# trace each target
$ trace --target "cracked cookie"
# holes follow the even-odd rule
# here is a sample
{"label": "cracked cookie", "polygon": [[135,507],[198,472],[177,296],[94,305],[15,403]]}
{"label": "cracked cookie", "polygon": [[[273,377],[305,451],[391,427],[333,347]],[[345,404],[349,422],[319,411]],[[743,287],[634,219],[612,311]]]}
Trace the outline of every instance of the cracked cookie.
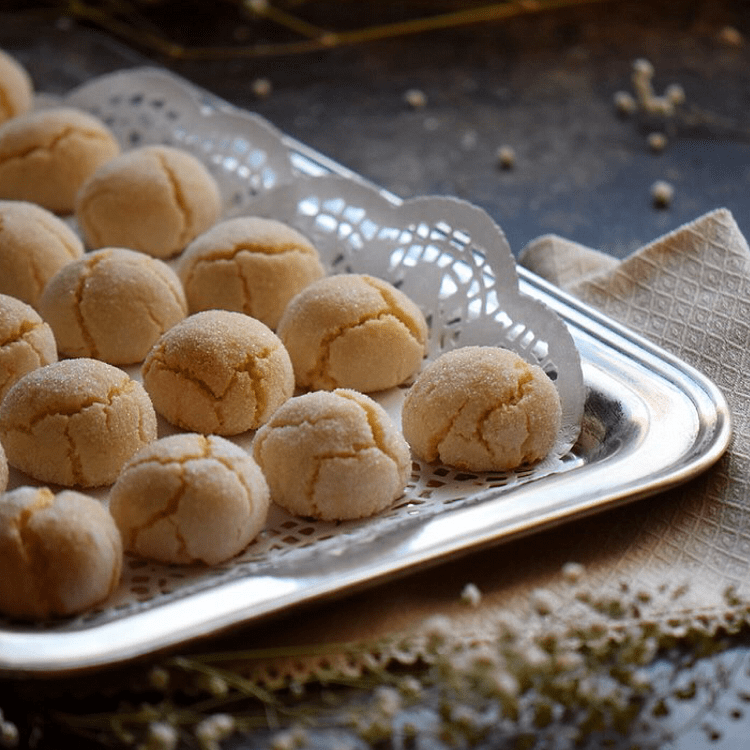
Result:
{"label": "cracked cookie", "polygon": [[140,556],[162,562],[183,564],[199,562],[211,565],[230,559],[240,552],[254,539],[264,526],[269,508],[269,490],[262,472],[251,455],[225,438],[188,433],[165,437],[146,446],[126,466],[110,492],[110,510],[122,535],[126,549]]}
{"label": "cracked cookie", "polygon": [[204,232],[218,220],[221,212],[221,199],[218,186],[214,178],[200,160],[187,151],[171,146],[151,145],[127,151],[100,167],[82,186],[76,201],[75,215],[88,247],[95,249],[110,246],[129,248],[159,258],[168,258],[182,251],[195,237]]}
{"label": "cracked cookie", "polygon": [[142,367],[143,381],[157,411],[171,423],[186,430],[208,434],[235,435],[260,426],[293,394],[294,376],[289,356],[281,341],[264,323],[242,313],[220,310],[209,310],[189,316],[162,335],[147,356]]}
{"label": "cracked cookie", "polygon": [[540,460],[553,448],[561,423],[561,406],[557,389],[541,368],[530,364],[512,351],[490,346],[467,346],[446,352],[425,368],[408,391],[402,408],[402,430],[415,455],[428,462],[438,461],[468,471],[503,471]]}
{"label": "cracked cookie", "polygon": [[107,599],[119,584],[123,561],[123,549],[120,535],[112,517],[105,507],[94,498],[72,490],[63,490],[56,495],[48,488],[23,486],[0,496],[0,564],[3,574],[0,578],[0,610],[7,615],[27,619],[42,619],[54,616],[68,616],[82,612]]}
{"label": "cracked cookie", "polygon": [[309,284],[325,275],[317,250],[308,239],[296,230],[276,220],[257,217],[239,217],[221,222],[194,240],[186,249],[180,260],[179,274],[184,286],[190,311],[195,312],[215,308],[244,312],[260,320],[274,330],[289,300]]}
{"label": "cracked cookie", "polygon": [[58,216],[36,204],[25,201],[0,201],[0,292],[13,296],[35,307],[47,283],[63,266],[81,257],[84,252],[83,243],[75,232]]}
{"label": "cracked cookie", "polygon": [[34,92],[33,82],[26,68],[12,55],[0,49],[0,123],[28,111],[33,104]]}
{"label": "cracked cookie", "polygon": [[280,321],[277,331],[292,358],[297,386],[304,389],[321,389],[348,388],[368,393],[399,385],[419,371],[426,349],[428,330],[424,317],[417,305],[404,294],[386,281],[364,274],[342,274],[324,278],[309,285],[291,300]]}
{"label": "cracked cookie", "polygon": [[378,513],[403,494],[411,466],[408,445],[384,409],[370,397],[347,388],[331,391],[318,391],[294,397],[277,410],[267,424],[260,428],[253,443],[253,453],[268,482],[272,500],[293,514],[324,520],[340,520],[362,518]]}
{"label": "cracked cookie", "polygon": [[42,317],[52,326],[60,353],[73,357],[92,357],[118,366],[142,362],[153,345],[163,333],[187,315],[187,305],[181,283],[176,273],[165,262],[135,251],[119,248],[107,248],[92,252],[62,268],[47,284],[38,306]]}
{"label": "cracked cookie", "polygon": [[11,296],[0,294],[0,402],[11,387],[22,377],[33,370],[57,361],[57,347],[52,329],[31,306]]}
{"label": "cracked cookie", "polygon": [[109,129],[97,118],[81,110],[63,107],[28,112],[8,120],[0,126],[0,198],[33,202],[56,213],[69,213],[73,211],[76,195],[81,187],[96,169],[120,153],[119,144]]}
{"label": "cracked cookie", "polygon": [[0,436],[10,465],[39,481],[69,486],[93,487],[110,484],[115,481],[123,465],[142,447],[156,438],[156,416],[148,395],[142,386],[120,369],[98,360],[83,358],[60,361],[32,371],[19,380],[8,392],[0,405]]}

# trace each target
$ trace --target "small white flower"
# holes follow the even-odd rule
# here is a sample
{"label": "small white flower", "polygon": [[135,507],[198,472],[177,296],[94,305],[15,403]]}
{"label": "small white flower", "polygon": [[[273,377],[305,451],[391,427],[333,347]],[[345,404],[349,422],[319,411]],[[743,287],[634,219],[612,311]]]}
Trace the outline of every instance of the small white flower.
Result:
{"label": "small white flower", "polygon": [[202,750],[216,750],[220,742],[234,732],[236,726],[234,718],[230,715],[226,714],[214,714],[205,719],[198,724],[195,729],[195,736]]}
{"label": "small white flower", "polygon": [[381,686],[376,689],[374,696],[378,710],[387,718],[392,718],[401,709],[402,705],[401,697],[397,689],[389,686]]}
{"label": "small white flower", "polygon": [[511,169],[515,166],[516,160],[516,154],[514,149],[508,145],[501,145],[496,152],[496,157],[498,165],[501,169]]}
{"label": "small white flower", "polygon": [[257,78],[252,83],[251,89],[255,95],[261,98],[266,98],[272,91],[272,82],[267,78]]}
{"label": "small white flower", "polygon": [[4,719],[0,721],[0,746],[7,748],[14,748],[18,746],[20,737],[17,726],[11,722]]}
{"label": "small white flower", "polygon": [[178,741],[178,733],[174,726],[166,722],[161,721],[149,723],[148,732],[145,742],[139,746],[140,750],[173,750],[177,747]]}
{"label": "small white flower", "polygon": [[427,104],[427,95],[422,91],[418,89],[409,89],[404,94],[404,101],[412,107],[416,109],[425,107]]}
{"label": "small white flower", "polygon": [[621,91],[617,91],[613,97],[614,104],[618,112],[623,115],[633,115],[637,110],[637,103],[634,97],[629,92]]}
{"label": "small white flower", "polygon": [[639,58],[634,61],[632,65],[634,73],[645,78],[651,78],[654,73],[654,68],[652,63],[648,60],[644,58]]}
{"label": "small white flower", "polygon": [[262,15],[266,13],[268,9],[268,0],[245,0],[245,4],[248,9],[252,12],[257,14]]}
{"label": "small white flower", "polygon": [[468,583],[463,587],[461,594],[461,600],[463,603],[473,607],[477,607],[481,603],[482,595],[478,587],[472,583]]}
{"label": "small white flower", "polygon": [[562,566],[562,574],[564,579],[569,583],[574,584],[580,582],[585,573],[585,567],[579,563],[573,562],[569,562]]}
{"label": "small white flower", "polygon": [[666,148],[667,142],[667,138],[665,134],[660,132],[652,132],[647,137],[647,143],[650,149],[655,152],[661,152]]}
{"label": "small white flower", "polygon": [[536,612],[541,615],[547,615],[553,612],[557,603],[553,594],[545,589],[536,589],[531,592],[531,603]]}
{"label": "small white flower", "polygon": [[670,183],[663,180],[658,180],[653,183],[650,190],[652,199],[655,206],[661,208],[667,208],[671,203],[674,196],[674,188]]}
{"label": "small white flower", "polygon": [[686,96],[684,89],[680,84],[674,83],[667,86],[663,95],[674,105],[679,105],[685,102]]}
{"label": "small white flower", "polygon": [[159,666],[155,666],[149,671],[148,678],[149,682],[155,689],[163,691],[168,687],[170,679],[169,671]]}

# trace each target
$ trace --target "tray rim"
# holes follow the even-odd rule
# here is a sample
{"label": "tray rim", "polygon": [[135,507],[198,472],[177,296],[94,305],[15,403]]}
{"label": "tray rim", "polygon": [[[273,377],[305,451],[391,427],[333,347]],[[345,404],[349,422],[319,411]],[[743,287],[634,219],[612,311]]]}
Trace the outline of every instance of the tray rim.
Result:
{"label": "tray rim", "polygon": [[[681,359],[518,265],[520,292],[543,301],[562,317],[580,346],[582,363],[589,365],[585,352],[606,351],[621,365],[637,366],[651,373],[651,383],[679,395],[693,411],[696,429],[691,441],[678,457],[643,476],[630,476],[605,492],[579,492],[573,505],[562,505],[540,517],[527,514],[492,523],[492,512],[511,498],[517,506],[529,500],[540,485],[563,492],[580,487],[583,479],[610,469],[594,462],[520,486],[476,504],[417,520],[405,530],[398,529],[395,535],[403,537],[401,555],[396,559],[355,559],[343,576],[341,568],[297,574],[298,586],[286,575],[243,576],[100,625],[62,633],[18,631],[0,628],[0,677],[57,677],[110,667],[253,623],[263,618],[327,597],[337,596],[471,552],[664,491],[705,471],[722,456],[730,444],[732,429],[730,411],[724,395],[714,382]],[[282,138],[298,167],[303,163],[352,179],[364,178],[285,134]],[[279,588],[271,603],[259,590],[268,586]],[[193,619],[185,626],[169,626],[166,621],[175,622],[192,613]],[[242,596],[246,604],[227,607],[225,601],[233,601]],[[400,198],[378,187],[383,196],[397,203]],[[218,109],[238,110],[231,105],[219,102]],[[150,628],[147,641],[135,636]],[[456,524],[469,527],[456,536]],[[216,606],[216,614],[205,616]]]}

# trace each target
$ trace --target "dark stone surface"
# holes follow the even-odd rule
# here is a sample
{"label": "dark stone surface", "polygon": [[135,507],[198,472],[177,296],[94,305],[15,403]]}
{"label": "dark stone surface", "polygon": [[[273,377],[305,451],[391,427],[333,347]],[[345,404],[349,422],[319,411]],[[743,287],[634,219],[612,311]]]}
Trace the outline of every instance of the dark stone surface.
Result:
{"label": "dark stone surface", "polygon": [[[49,87],[63,90],[95,73],[149,60],[166,66],[233,103],[257,111],[282,130],[399,195],[443,194],[461,197],[484,207],[507,233],[514,253],[534,237],[550,231],[621,256],[713,208],[727,206],[747,234],[750,222],[750,42],[734,47],[719,40],[720,29],[731,24],[750,37],[749,3],[692,1],[678,3],[604,2],[566,11],[546,12],[501,23],[485,23],[304,54],[216,60],[179,60],[141,50],[144,56],[92,33],[82,44],[80,30],[47,24],[28,25],[26,13],[9,14],[0,30],[0,44],[7,48],[43,50],[43,62],[32,65],[32,73]],[[616,90],[630,90],[631,64],[637,58],[648,58],[655,67],[654,87],[659,94],[671,83],[680,83],[688,97],[676,116],[665,122],[618,116],[612,101]],[[674,200],[666,210],[653,207],[649,187],[660,178],[675,186]],[[194,26],[174,23],[161,13],[162,35],[197,44]],[[668,132],[668,147],[658,155],[647,148],[646,135],[659,128]],[[517,154],[514,169],[499,169],[495,150],[505,143]],[[273,84],[270,96],[256,96],[252,83],[265,77]],[[427,104],[416,108],[405,101],[406,91],[423,91]],[[217,22],[207,32],[228,34]],[[73,49],[63,43],[74,33],[77,41]]]}

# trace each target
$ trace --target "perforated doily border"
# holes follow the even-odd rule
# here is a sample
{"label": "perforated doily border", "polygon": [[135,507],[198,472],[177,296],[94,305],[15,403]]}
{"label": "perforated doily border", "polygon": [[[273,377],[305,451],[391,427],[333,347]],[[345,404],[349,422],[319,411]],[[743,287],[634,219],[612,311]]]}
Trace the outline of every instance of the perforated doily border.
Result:
{"label": "perforated doily border", "polygon": [[[192,152],[206,164],[219,183],[226,217],[250,213],[272,215],[309,232],[330,272],[367,272],[390,280],[418,302],[431,322],[429,358],[458,345],[482,343],[507,346],[543,368],[555,379],[564,407],[564,428],[554,449],[545,461],[510,472],[471,473],[416,461],[404,496],[385,512],[371,519],[338,523],[317,522],[295,517],[274,506],[265,529],[243,553],[225,564],[212,567],[165,565],[127,556],[121,584],[108,602],[75,618],[32,624],[7,623],[13,629],[58,633],[92,628],[231,581],[273,569],[282,559],[286,569],[304,565],[310,554],[340,557],[350,547],[359,547],[454,508],[467,507],[554,473],[569,471],[584,463],[570,451],[577,437],[584,403],[583,377],[577,351],[565,324],[541,303],[519,294],[515,263],[502,230],[484,211],[463,200],[429,196],[398,204],[356,177],[301,175],[283,135],[260,116],[234,109],[170,73],[155,68],[140,68],[109,74],[85,84],[53,104],[80,107],[98,116],[111,128],[125,149],[152,143],[174,145]],[[405,385],[375,396],[398,424]],[[246,434],[235,441],[248,449],[253,435]],[[321,210],[312,214],[310,200],[317,196]],[[160,419],[160,436],[174,431]],[[441,300],[438,308],[430,310],[432,298]],[[446,278],[451,278],[453,287],[446,292]],[[106,503],[106,491],[95,493]],[[129,368],[130,374],[138,377],[137,368]]]}

